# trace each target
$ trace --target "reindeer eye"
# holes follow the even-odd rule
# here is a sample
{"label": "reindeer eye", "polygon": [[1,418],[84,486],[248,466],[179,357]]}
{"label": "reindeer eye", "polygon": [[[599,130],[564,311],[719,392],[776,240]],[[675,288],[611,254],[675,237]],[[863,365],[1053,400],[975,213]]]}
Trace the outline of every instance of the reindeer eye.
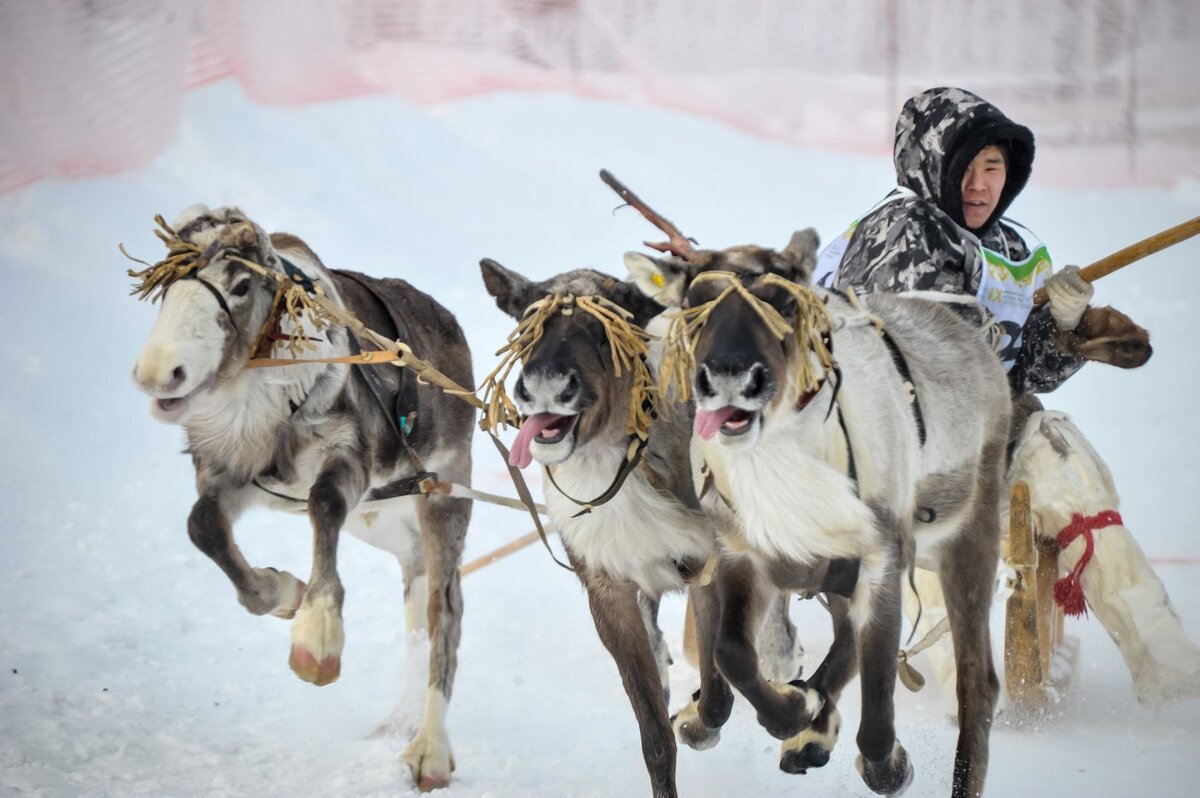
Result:
{"label": "reindeer eye", "polygon": [[236,284],[232,290],[231,294],[238,297],[245,296],[249,292],[251,285],[251,281],[249,278],[245,278]]}

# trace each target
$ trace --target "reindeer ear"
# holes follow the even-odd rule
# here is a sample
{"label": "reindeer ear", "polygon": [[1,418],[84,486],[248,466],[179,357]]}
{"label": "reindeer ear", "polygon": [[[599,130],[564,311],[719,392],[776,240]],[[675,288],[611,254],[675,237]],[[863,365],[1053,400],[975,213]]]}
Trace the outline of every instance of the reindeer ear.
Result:
{"label": "reindeer ear", "polygon": [[534,299],[535,292],[533,283],[521,275],[504,267],[494,260],[486,258],[480,261],[483,281],[488,292],[494,297],[499,308],[514,318],[520,320],[525,310]]}
{"label": "reindeer ear", "polygon": [[202,216],[212,215],[212,212],[208,206],[202,203],[194,203],[186,208],[178,214],[171,224],[172,228],[177,231],[186,226],[191,222]]}
{"label": "reindeer ear", "polygon": [[815,229],[809,227],[794,233],[781,254],[786,265],[793,272],[792,280],[806,284],[810,282],[816,263],[817,252],[819,247],[819,237]]}
{"label": "reindeer ear", "polygon": [[624,261],[629,272],[631,281],[648,297],[664,307],[678,307],[682,305],[687,275],[684,268],[670,261],[651,258],[641,253],[631,251],[625,254]]}

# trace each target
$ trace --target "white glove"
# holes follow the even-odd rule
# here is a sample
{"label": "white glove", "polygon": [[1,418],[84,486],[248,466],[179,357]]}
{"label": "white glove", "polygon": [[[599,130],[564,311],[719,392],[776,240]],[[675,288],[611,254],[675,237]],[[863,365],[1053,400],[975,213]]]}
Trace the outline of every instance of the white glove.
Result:
{"label": "white glove", "polygon": [[1049,298],[1050,312],[1058,328],[1063,331],[1071,331],[1077,327],[1086,308],[1094,295],[1094,288],[1090,283],[1083,279],[1077,266],[1068,265],[1053,274],[1045,281],[1044,287]]}

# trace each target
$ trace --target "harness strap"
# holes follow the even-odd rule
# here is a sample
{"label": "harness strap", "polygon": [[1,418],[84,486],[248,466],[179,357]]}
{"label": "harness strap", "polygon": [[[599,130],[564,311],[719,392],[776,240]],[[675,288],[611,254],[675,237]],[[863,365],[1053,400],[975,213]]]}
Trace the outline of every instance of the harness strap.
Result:
{"label": "harness strap", "polygon": [[235,331],[240,332],[238,325],[226,300],[219,290],[213,285],[207,281],[199,277],[198,273],[192,272],[186,279],[193,279],[202,285],[209,291],[219,304],[220,308],[224,311]]}
{"label": "harness strap", "polygon": [[[827,421],[836,407],[839,427],[841,428],[846,445],[847,453],[847,476],[854,484],[855,494],[859,495],[859,488],[855,456],[851,438],[840,405],[837,401],[841,389],[843,378],[841,370],[835,360],[831,372],[834,377],[832,396],[825,420]],[[830,349],[832,353],[832,344]]]}
{"label": "harness strap", "polygon": [[849,432],[839,405],[837,411],[837,418],[845,440],[847,449],[847,476],[854,484],[855,490],[855,494],[859,495],[859,486],[854,451]]}
{"label": "harness strap", "polygon": [[295,503],[307,504],[307,499],[291,496],[272,490],[266,487],[257,478],[250,481],[256,487],[266,493],[277,498]]}
{"label": "harness strap", "polygon": [[[411,466],[418,474],[425,473],[430,475],[436,484],[438,474],[427,472],[421,459],[410,444],[407,432],[400,422],[389,403],[389,390],[378,372],[366,364],[359,363],[353,370],[361,376],[378,403],[394,432],[400,441]],[[361,346],[356,336],[350,335],[350,349],[357,354],[361,352]]]}
{"label": "harness strap", "polygon": [[549,544],[545,530],[535,508],[535,503],[519,469],[509,463],[510,452],[500,439],[490,430],[488,430],[489,437],[500,453],[520,498],[522,502],[529,511],[539,536],[544,546],[556,564],[569,571],[575,572],[574,568],[560,561]]}
{"label": "harness strap", "polygon": [[428,494],[438,486],[437,473],[425,471],[419,471],[412,475],[398,479],[377,488],[371,489],[367,495],[367,501],[374,501],[420,494]]}
{"label": "harness strap", "polygon": [[611,501],[618,493],[626,480],[636,467],[641,463],[648,440],[632,435],[628,445],[626,458],[613,481],[603,493],[589,501],[583,501],[576,499],[565,492],[557,483],[550,467],[546,467],[545,471],[552,484],[566,499],[583,508],[571,517],[576,518],[589,513],[596,507]]}
{"label": "harness strap", "polygon": [[[438,474],[426,471],[422,460],[413,448],[409,440],[410,426],[406,429],[407,419],[416,413],[403,413],[400,406],[403,402],[406,383],[404,370],[398,371],[399,383],[394,396],[378,372],[360,360],[355,370],[360,374],[379,404],[390,425],[401,443],[407,457],[416,474],[412,477],[399,480],[376,490],[411,488],[410,494],[392,493],[391,496],[427,493],[436,486]],[[399,341],[409,338],[406,327],[389,306],[367,283],[356,275],[342,270],[335,270],[334,274],[359,286],[391,320]],[[348,328],[351,355],[361,355],[363,351],[362,343],[352,329]],[[405,424],[400,421],[401,415],[405,418]]]}
{"label": "harness strap", "polygon": [[883,341],[889,350],[895,367],[899,373],[903,382],[911,391],[910,400],[917,429],[919,444],[923,447],[926,441],[926,429],[920,400],[916,390],[908,364],[895,340],[886,329],[881,329],[880,334]]}
{"label": "harness strap", "polygon": [[[438,483],[436,474],[429,472],[419,472],[413,475],[395,480],[377,488],[368,491],[365,498],[365,502],[372,502],[427,493],[439,488],[442,483]],[[251,482],[255,487],[272,496],[292,503],[307,504],[307,499],[288,495],[268,488],[255,477]],[[451,493],[450,488],[442,492]]]}

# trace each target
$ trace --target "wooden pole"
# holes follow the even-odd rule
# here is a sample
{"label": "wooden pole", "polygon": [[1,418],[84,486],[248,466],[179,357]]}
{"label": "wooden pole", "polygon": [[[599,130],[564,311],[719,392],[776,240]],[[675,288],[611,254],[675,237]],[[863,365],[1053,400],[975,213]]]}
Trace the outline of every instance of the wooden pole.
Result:
{"label": "wooden pole", "polygon": [[[1081,269],[1080,274],[1088,283],[1093,282],[1138,260],[1181,242],[1200,233],[1200,216],[1149,237],[1109,255]],[[1047,302],[1048,296],[1044,288],[1038,290],[1034,296],[1034,306],[1039,306]]]}
{"label": "wooden pole", "polygon": [[1015,709],[1022,711],[1034,710],[1042,703],[1044,674],[1039,633],[1036,573],[1036,549],[1031,521],[1029,490],[1025,483],[1019,482],[1012,486],[1008,548],[1008,560],[1016,572],[1016,582],[1012,595],[1006,600],[1005,669],[1007,690]]}
{"label": "wooden pole", "polygon": [[488,566],[501,559],[526,547],[539,540],[539,534],[537,530],[533,530],[520,537],[513,540],[506,544],[463,565],[460,570],[460,575],[464,576]]}

